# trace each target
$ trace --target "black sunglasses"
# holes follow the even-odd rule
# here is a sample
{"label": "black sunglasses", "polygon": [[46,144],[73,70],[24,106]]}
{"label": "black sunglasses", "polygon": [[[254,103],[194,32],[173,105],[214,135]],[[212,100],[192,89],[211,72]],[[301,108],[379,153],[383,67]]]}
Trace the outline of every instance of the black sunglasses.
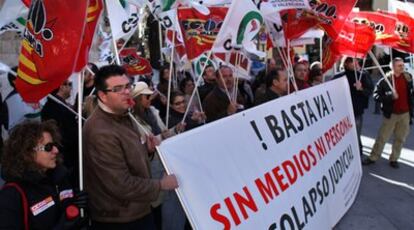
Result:
{"label": "black sunglasses", "polygon": [[51,152],[53,149],[53,147],[58,147],[58,144],[54,142],[51,142],[44,145],[42,145],[35,147],[34,151],[35,150],[36,151],[40,151]]}

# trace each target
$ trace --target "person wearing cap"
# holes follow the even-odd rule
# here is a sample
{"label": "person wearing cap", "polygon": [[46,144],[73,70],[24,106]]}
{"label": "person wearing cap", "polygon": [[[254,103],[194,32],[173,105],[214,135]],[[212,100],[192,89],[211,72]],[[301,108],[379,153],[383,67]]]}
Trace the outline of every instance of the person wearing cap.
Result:
{"label": "person wearing cap", "polygon": [[92,221],[92,229],[155,229],[154,219],[151,209],[151,202],[156,201],[161,190],[173,190],[179,186],[174,175],[165,175],[160,179],[152,179],[149,161],[149,155],[155,151],[155,139],[149,135],[146,139],[145,143],[141,142],[142,138],[135,124],[128,114],[128,110],[131,106],[131,85],[124,69],[117,65],[110,65],[99,68],[95,78],[95,87],[97,92],[98,106],[86,122],[83,128],[84,146],[84,169],[85,189],[88,193],[90,198],[89,210]]}

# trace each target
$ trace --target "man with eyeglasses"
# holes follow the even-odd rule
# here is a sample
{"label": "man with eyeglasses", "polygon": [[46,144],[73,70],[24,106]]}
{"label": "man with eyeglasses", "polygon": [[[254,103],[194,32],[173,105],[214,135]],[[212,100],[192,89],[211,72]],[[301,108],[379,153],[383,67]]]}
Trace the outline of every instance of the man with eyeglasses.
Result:
{"label": "man with eyeglasses", "polygon": [[60,104],[56,101],[49,98],[44,106],[41,111],[41,117],[42,121],[51,120],[55,120],[59,128],[60,133],[62,137],[62,142],[61,151],[63,155],[64,160],[64,164],[70,171],[70,181],[73,187],[78,187],[78,142],[77,119],[76,115],[74,114],[62,105],[65,104],[69,107],[73,107],[65,101],[71,96],[72,88],[72,81],[66,80],[56,89],[51,93],[54,97],[62,103]]}
{"label": "man with eyeglasses", "polygon": [[177,181],[174,175],[166,175],[161,179],[150,179],[149,153],[155,151],[155,140],[148,136],[146,143],[142,143],[138,130],[127,114],[128,109],[132,106],[130,93],[131,85],[125,74],[125,70],[121,67],[116,65],[103,66],[96,74],[95,83],[98,100],[98,107],[86,122],[83,131],[84,142],[85,188],[90,196],[90,213],[94,229],[155,229],[154,220],[151,211],[151,201],[157,200],[160,190],[172,190],[178,187]]}

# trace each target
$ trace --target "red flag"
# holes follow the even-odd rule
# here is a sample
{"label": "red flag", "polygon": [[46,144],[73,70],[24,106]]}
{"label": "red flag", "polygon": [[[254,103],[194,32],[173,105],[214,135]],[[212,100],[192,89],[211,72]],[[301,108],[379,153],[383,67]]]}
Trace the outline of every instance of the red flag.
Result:
{"label": "red flag", "polygon": [[282,10],[280,13],[283,26],[284,35],[287,40],[292,40],[298,38],[302,35],[308,30],[318,25],[318,19],[314,12],[309,10],[299,9],[288,9],[286,10]]}
{"label": "red flag", "polygon": [[30,8],[23,39],[18,68],[18,76],[16,80],[16,88],[26,102],[36,102],[58,87],[70,76],[74,69],[85,25],[87,1],[81,0],[67,0],[63,1],[49,0],[33,0]]}
{"label": "red flag", "polygon": [[102,0],[89,0],[89,2],[87,10],[86,25],[81,46],[79,52],[77,63],[75,68],[75,72],[79,72],[84,67],[85,67],[88,61],[89,55],[89,51],[92,44],[93,38],[96,30],[96,26],[98,22],[103,8],[103,4]]}
{"label": "red flag", "polygon": [[294,39],[299,37],[309,29],[315,26],[318,26],[326,32],[329,37],[336,39],[340,32],[348,16],[355,4],[357,0],[310,0],[309,3],[312,9],[310,12],[309,10],[295,9],[285,10],[280,12],[286,37],[288,39]]}
{"label": "red flag", "polygon": [[404,52],[414,53],[414,18],[410,17],[405,11],[401,11],[399,10],[396,15],[392,13],[381,11],[381,12],[385,14],[396,18],[397,20],[396,26],[395,29],[395,34],[399,37],[398,41],[394,42],[390,42],[385,45],[387,45],[395,49],[397,49]]}
{"label": "red flag", "polygon": [[210,13],[209,15],[204,15],[199,12],[193,8],[179,8],[177,14],[183,36],[183,38],[186,49],[188,59],[191,60],[197,57],[203,53],[210,50],[214,42],[223,22],[227,12],[229,8],[223,7],[209,7]]}
{"label": "red flag", "polygon": [[371,26],[375,30],[376,36],[376,44],[384,44],[384,45],[393,43],[399,40],[399,37],[395,34],[395,30],[397,19],[388,15],[377,12],[351,12],[349,16],[349,20],[354,22],[358,24],[363,24]]}
{"label": "red flag", "polygon": [[129,76],[130,75],[143,75],[152,73],[152,68],[148,60],[139,56],[136,49],[134,48],[124,48],[119,54],[123,67],[125,68]]}
{"label": "red flag", "polygon": [[353,22],[346,21],[341,32],[336,40],[332,44],[331,48],[337,53],[343,55],[359,58],[363,58],[371,49],[375,42],[376,36],[373,28],[367,25],[363,24],[357,24]]}

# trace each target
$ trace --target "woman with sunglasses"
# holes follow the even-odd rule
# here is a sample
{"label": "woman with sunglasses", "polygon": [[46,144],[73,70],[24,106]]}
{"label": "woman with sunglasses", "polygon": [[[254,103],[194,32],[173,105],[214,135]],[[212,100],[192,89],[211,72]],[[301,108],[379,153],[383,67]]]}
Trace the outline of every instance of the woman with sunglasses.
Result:
{"label": "woman with sunglasses", "polygon": [[16,126],[6,142],[2,159],[2,178],[7,182],[0,191],[0,229],[80,229],[86,222],[86,218],[82,218],[79,213],[80,208],[86,208],[87,204],[87,197],[85,192],[75,193],[69,183],[67,169],[63,166],[57,143],[60,139],[57,126],[53,120],[41,123],[33,122],[23,124]]}
{"label": "woman with sunglasses", "polygon": [[[185,99],[185,95],[178,91],[176,91],[171,94],[170,100],[171,108],[171,112],[169,118],[169,127],[173,127],[179,124],[181,124],[183,118],[187,107],[187,103]],[[189,130],[196,127],[201,125],[206,119],[204,112],[200,112],[195,110],[194,112],[189,112],[184,122],[185,128],[186,129],[181,131]]]}

